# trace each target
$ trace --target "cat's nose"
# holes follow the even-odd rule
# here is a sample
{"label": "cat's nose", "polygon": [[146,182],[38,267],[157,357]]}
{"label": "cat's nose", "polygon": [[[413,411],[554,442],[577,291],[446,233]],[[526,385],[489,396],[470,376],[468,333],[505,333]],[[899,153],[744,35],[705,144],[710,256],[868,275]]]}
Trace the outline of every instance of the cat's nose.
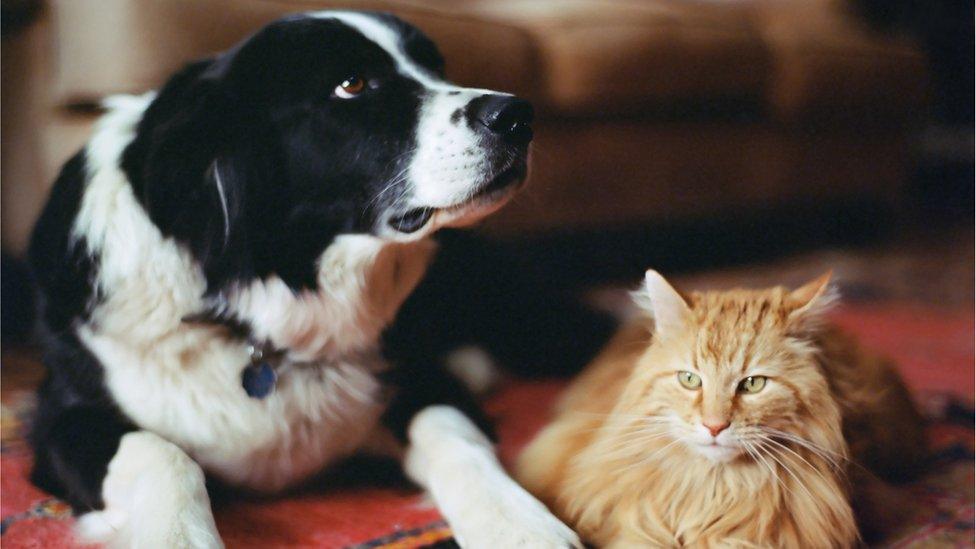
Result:
{"label": "cat's nose", "polygon": [[713,437],[718,436],[723,430],[727,429],[731,424],[727,421],[704,421],[703,419],[702,425],[710,432]]}

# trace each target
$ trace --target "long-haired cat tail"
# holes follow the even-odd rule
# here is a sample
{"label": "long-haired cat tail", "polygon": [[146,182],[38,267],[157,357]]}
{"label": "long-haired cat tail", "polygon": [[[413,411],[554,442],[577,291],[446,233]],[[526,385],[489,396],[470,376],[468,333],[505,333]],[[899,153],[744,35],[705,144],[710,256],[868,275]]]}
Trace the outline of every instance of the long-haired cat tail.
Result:
{"label": "long-haired cat tail", "polygon": [[861,538],[851,503],[863,477],[895,478],[918,469],[924,458],[923,422],[891,364],[865,352],[826,321],[824,314],[836,300],[827,274],[793,291],[783,288],[678,294],[656,271],[648,271],[644,288],[634,295],[643,315],[623,328],[558,403],[555,420],[539,434],[519,459],[517,474],[522,482],[590,542],[600,547],[852,547]]}

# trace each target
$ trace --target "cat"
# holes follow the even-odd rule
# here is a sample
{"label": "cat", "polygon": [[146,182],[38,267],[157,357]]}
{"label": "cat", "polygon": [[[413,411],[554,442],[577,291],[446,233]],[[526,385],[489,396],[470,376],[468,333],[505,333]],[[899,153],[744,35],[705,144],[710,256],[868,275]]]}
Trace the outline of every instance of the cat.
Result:
{"label": "cat", "polygon": [[555,419],[524,450],[515,468],[518,479],[589,542],[600,547],[850,547],[862,543],[851,502],[863,478],[877,476],[890,479],[917,471],[925,459],[923,422],[891,364],[860,349],[853,340],[828,323],[824,316],[836,299],[828,273],[793,291],[783,288],[698,292],[682,296],[657,272],[649,270],[643,288],[635,294],[640,319],[625,325],[597,358],[569,388],[557,406]]}

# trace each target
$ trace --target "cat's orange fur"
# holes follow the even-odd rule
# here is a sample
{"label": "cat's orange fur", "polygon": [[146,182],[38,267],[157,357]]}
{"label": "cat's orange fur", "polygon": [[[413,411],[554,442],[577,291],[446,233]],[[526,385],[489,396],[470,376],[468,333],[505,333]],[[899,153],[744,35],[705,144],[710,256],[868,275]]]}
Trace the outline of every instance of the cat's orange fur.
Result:
{"label": "cat's orange fur", "polygon": [[[557,406],[556,417],[519,457],[518,478],[590,542],[602,547],[849,547],[857,543],[858,532],[850,502],[849,476],[860,462],[884,476],[918,465],[924,449],[922,423],[897,375],[887,363],[861,351],[853,341],[822,321],[823,311],[830,305],[829,274],[793,292],[782,288],[696,293],[681,297],[656,272],[648,271],[647,286],[638,296],[645,318],[623,328],[590,367],[573,384]],[[736,391],[737,384],[748,375],[766,375],[766,385],[753,395]],[[679,371],[696,372],[702,382],[696,391],[683,387],[676,378]],[[731,423],[714,438],[701,422],[712,424]]]}

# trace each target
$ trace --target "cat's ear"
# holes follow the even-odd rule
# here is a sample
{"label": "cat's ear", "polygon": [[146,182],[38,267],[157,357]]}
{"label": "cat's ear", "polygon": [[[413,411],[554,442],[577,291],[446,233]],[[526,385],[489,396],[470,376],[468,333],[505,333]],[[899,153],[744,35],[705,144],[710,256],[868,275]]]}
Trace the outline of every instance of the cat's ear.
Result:
{"label": "cat's ear", "polygon": [[679,332],[689,325],[691,318],[691,311],[686,301],[659,273],[653,270],[647,270],[645,277],[645,285],[643,292],[639,292],[638,305],[653,319],[655,333],[662,337],[666,337]]}
{"label": "cat's ear", "polygon": [[821,324],[823,317],[833,306],[837,301],[839,297],[835,287],[830,284],[833,271],[829,271],[789,293],[786,300],[790,309],[789,320],[794,329],[803,331],[815,329]]}

